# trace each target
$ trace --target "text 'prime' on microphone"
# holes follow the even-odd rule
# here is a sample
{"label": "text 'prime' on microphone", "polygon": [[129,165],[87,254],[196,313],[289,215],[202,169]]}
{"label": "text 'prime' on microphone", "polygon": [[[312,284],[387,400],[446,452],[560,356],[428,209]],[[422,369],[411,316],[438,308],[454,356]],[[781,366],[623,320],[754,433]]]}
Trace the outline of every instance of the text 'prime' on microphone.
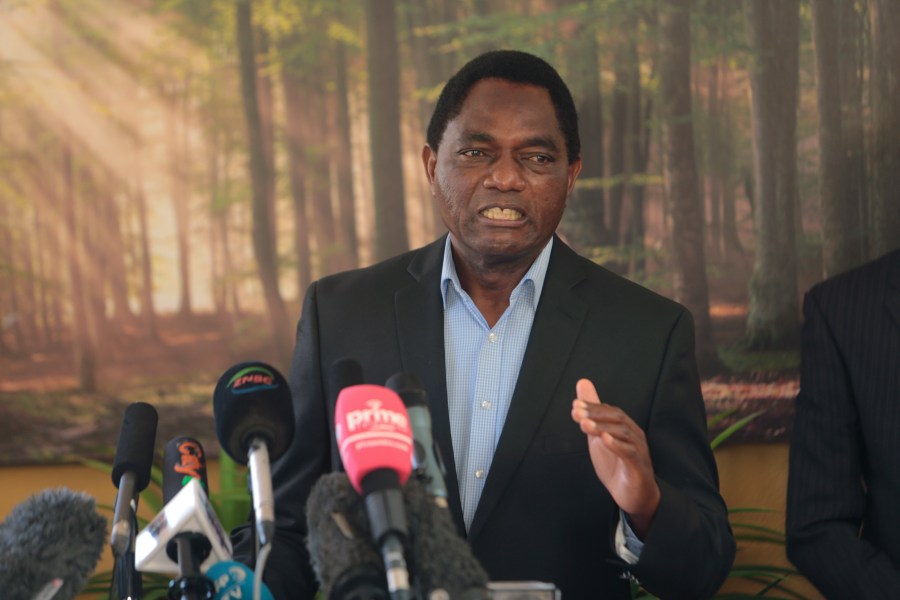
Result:
{"label": "text 'prime' on microphone", "polygon": [[402,401],[394,391],[382,386],[364,384],[346,387],[339,392],[335,410],[335,432],[343,465],[352,485],[364,498],[374,540],[381,551],[385,568],[389,593],[394,600],[411,598],[409,574],[403,548],[409,536],[401,487],[410,477],[412,456],[412,438],[408,415]]}

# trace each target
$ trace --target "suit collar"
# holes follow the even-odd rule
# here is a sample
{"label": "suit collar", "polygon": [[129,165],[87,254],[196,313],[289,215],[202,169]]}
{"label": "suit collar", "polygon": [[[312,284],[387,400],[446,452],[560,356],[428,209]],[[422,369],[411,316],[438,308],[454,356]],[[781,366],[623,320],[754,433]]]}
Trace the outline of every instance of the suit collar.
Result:
{"label": "suit collar", "polygon": [[460,531],[464,531],[462,511],[457,481],[448,410],[444,342],[442,297],[440,291],[440,281],[445,235],[438,240],[413,253],[407,269],[412,279],[410,285],[399,289],[395,295],[395,310],[402,365],[404,371],[416,375],[422,382],[428,396],[432,422],[432,434],[446,468],[445,478],[448,492],[448,501],[452,515]]}
{"label": "suit collar", "polygon": [[543,291],[534,320],[509,411],[495,453],[489,474],[468,534],[470,541],[475,539],[496,507],[511,478],[531,444],[547,408],[554,397],[588,309],[587,305],[574,293],[573,288],[586,277],[583,263],[569,247],[556,237],[551,255]]}
{"label": "suit collar", "polygon": [[891,259],[891,263],[887,289],[885,298],[886,308],[894,321],[895,325],[900,329],[900,251],[895,251]]}
{"label": "suit collar", "polygon": [[[556,391],[588,309],[587,305],[574,293],[573,288],[586,277],[583,261],[560,238],[555,238],[543,289],[510,407],[485,486],[468,535],[470,540],[475,538],[498,503],[512,476],[532,442],[542,418]],[[428,395],[432,419],[432,434],[444,461],[450,510],[460,531],[465,531],[454,458],[448,408],[440,278],[445,238],[443,237],[413,253],[407,269],[412,279],[411,284],[398,290],[395,296],[395,309],[403,370],[421,378]]]}

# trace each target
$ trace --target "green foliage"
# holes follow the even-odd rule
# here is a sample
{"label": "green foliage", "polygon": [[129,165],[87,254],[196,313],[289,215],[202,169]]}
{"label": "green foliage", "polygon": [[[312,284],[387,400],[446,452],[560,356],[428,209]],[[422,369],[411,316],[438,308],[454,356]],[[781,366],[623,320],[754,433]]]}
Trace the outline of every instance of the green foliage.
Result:
{"label": "green foliage", "polygon": [[[715,450],[725,441],[738,431],[764,412],[765,411],[757,411],[736,421],[714,437],[710,443],[711,448]],[[708,420],[708,431],[721,421],[737,411],[737,406],[716,415]]]}
{"label": "green foliage", "polygon": [[[659,264],[665,261],[662,249],[658,247],[653,247],[640,244],[623,244],[618,246],[599,246],[583,249],[582,253],[596,263],[616,272],[620,272],[633,262],[643,261]],[[627,278],[632,281],[659,293],[665,293],[671,284],[669,274],[663,269],[657,269],[650,272],[638,271],[626,274]]]}
{"label": "green foliage", "polygon": [[718,357],[731,373],[738,374],[745,373],[770,372],[774,373],[783,372],[796,372],[800,365],[800,350],[777,350],[757,351],[748,349],[742,342],[731,346],[718,348]]}
{"label": "green foliage", "polygon": [[[235,527],[245,522],[250,511],[251,499],[246,483],[246,468],[239,466],[222,451],[219,458],[219,491],[209,490],[209,499],[225,531],[229,532]],[[147,507],[152,514],[157,514],[163,509],[162,490],[162,470],[154,465],[151,470],[151,481],[147,488],[141,492],[139,504]],[[142,580],[145,600],[153,600],[165,598],[169,587],[170,577],[153,573],[143,573]],[[87,595],[96,594],[100,597],[107,597],[113,583],[111,570],[95,573],[90,579],[82,594]],[[105,462],[87,458],[75,457],[80,463],[103,472],[111,473],[113,467]],[[114,509],[112,505],[97,503],[98,508],[112,514]],[[141,530],[149,523],[145,517],[137,516],[138,525]]]}
{"label": "green foliage", "polygon": [[[740,580],[761,586],[753,593],[738,593],[732,592],[716,594],[715,598],[719,600],[737,600],[763,597],[770,598],[788,598],[801,599],[805,598],[786,585],[789,579],[799,574],[794,568],[765,564],[749,564],[735,563],[727,576],[731,580]],[[785,543],[785,535],[782,531],[741,520],[742,516],[750,514],[775,513],[770,509],[751,507],[733,507],[728,510],[730,523],[737,543],[771,544],[782,548]],[[714,438],[709,444],[714,449],[762,413],[759,411],[741,418]],[[651,600],[657,598],[632,581],[631,588],[632,600]],[[706,427],[711,430],[727,417],[733,416],[738,408],[733,408],[709,418]]]}

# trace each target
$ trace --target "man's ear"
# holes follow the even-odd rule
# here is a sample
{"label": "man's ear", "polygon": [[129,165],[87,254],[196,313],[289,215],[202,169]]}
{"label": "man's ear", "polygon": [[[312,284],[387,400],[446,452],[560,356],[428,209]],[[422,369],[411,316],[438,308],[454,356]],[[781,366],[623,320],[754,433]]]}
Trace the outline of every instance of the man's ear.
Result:
{"label": "man's ear", "polygon": [[568,165],[567,182],[567,196],[571,195],[578,176],[582,168],[582,160],[580,157]]}
{"label": "man's ear", "polygon": [[422,154],[422,160],[425,171],[425,173],[433,192],[433,188],[436,162],[437,160],[437,152],[428,145],[427,144],[423,147]]}

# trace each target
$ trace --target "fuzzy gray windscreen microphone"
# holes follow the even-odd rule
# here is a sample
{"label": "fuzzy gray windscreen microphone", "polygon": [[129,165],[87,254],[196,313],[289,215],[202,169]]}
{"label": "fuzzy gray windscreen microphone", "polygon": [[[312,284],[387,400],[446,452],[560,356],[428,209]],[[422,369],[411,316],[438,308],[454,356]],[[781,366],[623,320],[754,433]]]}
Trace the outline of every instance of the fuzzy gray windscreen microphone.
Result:
{"label": "fuzzy gray windscreen microphone", "polygon": [[84,587],[88,578],[98,563],[106,541],[106,519],[97,513],[95,500],[87,494],[74,492],[66,487],[41,491],[17,505],[0,525],[0,589],[5,600],[31,600],[56,578],[62,579],[62,587],[52,596],[53,600],[72,600]]}
{"label": "fuzzy gray windscreen microphone", "polygon": [[[307,542],[312,564],[326,599],[347,598],[387,598],[384,581],[383,561],[373,541],[364,502],[352,487],[344,473],[331,473],[322,476],[312,489],[307,504],[309,535]],[[490,597],[487,589],[488,575],[473,554],[467,542],[459,535],[447,509],[439,507],[422,483],[410,479],[403,489],[404,504],[410,528],[410,540],[407,559],[421,598],[428,598],[435,590],[443,590],[450,598],[464,600],[483,600]]]}

